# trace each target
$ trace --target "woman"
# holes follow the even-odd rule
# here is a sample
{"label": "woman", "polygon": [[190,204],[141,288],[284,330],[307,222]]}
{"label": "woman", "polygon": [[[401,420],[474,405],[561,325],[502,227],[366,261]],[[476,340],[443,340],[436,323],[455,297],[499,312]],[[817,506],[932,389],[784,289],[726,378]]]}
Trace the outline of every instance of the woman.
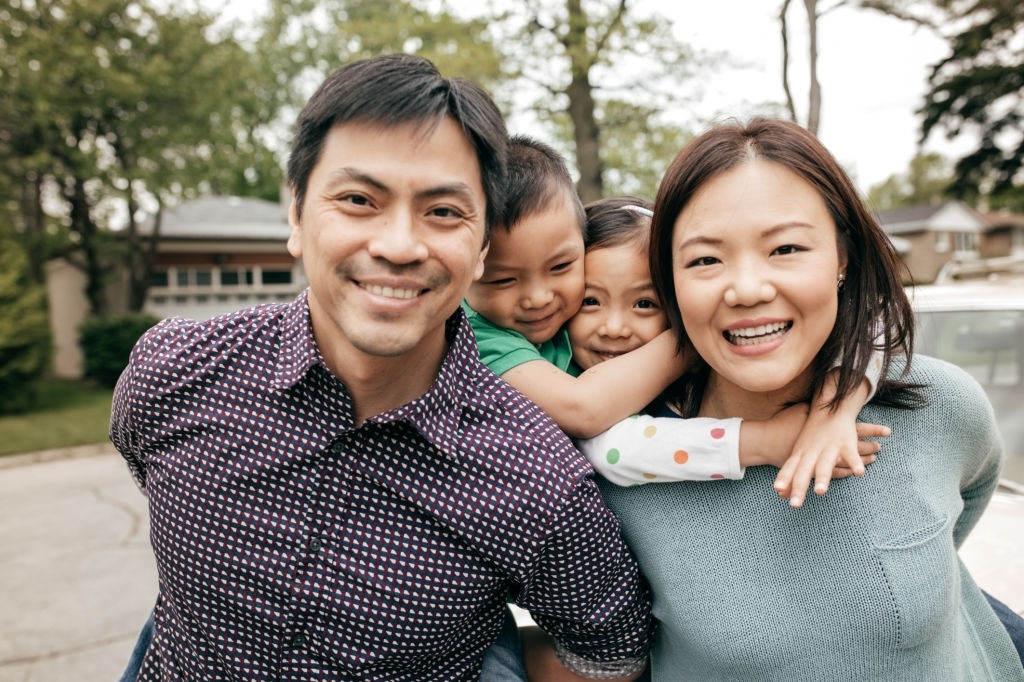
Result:
{"label": "woman", "polygon": [[860,419],[893,428],[879,456],[863,478],[836,480],[826,497],[809,497],[802,510],[792,510],[771,492],[770,468],[751,468],[743,480],[707,484],[685,482],[624,488],[605,483],[601,488],[653,588],[655,613],[661,623],[650,666],[653,680],[876,680],[1024,680],[1024,670],[1006,632],[955,552],[980,516],[997,483],[1002,449],[990,407],[980,387],[960,369],[932,358],[911,356],[912,312],[901,285],[899,258],[838,164],[814,137],[794,124],[758,119],[748,125],[722,125],[702,135],[676,157],[660,187],[653,215],[651,266],[656,291],[682,344],[691,343],[705,363],[687,382],[681,382],[663,414],[763,419],[813,394],[837,357],[857,359],[840,367],[837,401],[860,384],[877,335],[881,341],[883,379]]}

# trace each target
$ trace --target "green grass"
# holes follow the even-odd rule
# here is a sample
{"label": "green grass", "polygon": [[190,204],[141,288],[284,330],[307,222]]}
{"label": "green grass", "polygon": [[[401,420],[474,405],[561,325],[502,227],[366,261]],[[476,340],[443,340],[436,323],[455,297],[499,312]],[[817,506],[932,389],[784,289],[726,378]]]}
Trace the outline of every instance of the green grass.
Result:
{"label": "green grass", "polygon": [[107,442],[112,390],[81,381],[52,379],[45,381],[39,386],[38,400],[31,410],[20,414],[0,416],[0,455],[5,455],[64,447]]}

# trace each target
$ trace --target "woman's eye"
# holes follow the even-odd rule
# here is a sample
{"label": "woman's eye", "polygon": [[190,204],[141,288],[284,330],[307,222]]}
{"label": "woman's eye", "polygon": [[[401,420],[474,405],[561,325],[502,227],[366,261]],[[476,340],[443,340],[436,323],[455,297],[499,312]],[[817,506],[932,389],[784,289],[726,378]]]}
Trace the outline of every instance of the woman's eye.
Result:
{"label": "woman's eye", "polygon": [[773,254],[783,255],[787,255],[799,252],[805,250],[804,248],[797,245],[788,244],[779,247],[774,250]]}
{"label": "woman's eye", "polygon": [[687,267],[695,267],[708,266],[713,265],[719,262],[717,258],[709,256],[704,256],[694,259],[687,263]]}

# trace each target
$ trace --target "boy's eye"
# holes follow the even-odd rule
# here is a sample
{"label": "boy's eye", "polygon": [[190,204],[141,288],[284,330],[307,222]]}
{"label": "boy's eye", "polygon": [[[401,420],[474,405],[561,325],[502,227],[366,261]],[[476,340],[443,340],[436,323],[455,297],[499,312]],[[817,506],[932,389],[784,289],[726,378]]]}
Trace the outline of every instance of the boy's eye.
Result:
{"label": "boy's eye", "polygon": [[505,278],[501,278],[489,280],[482,282],[483,283],[492,286],[505,286],[513,284],[515,282],[515,278],[507,277]]}
{"label": "boy's eye", "polygon": [[557,264],[551,268],[551,272],[561,272],[566,270],[572,266],[576,261],[572,260]]}

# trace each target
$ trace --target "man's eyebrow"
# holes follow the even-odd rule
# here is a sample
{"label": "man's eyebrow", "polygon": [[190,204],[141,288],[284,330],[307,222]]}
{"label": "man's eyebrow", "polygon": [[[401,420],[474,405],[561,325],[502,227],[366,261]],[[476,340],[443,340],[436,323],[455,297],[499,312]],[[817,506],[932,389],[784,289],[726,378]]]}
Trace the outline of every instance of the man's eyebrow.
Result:
{"label": "man's eyebrow", "polygon": [[[329,182],[336,182],[353,181],[366,184],[382,192],[391,193],[390,187],[384,182],[367,172],[351,166],[346,166],[332,171],[328,177]],[[417,197],[429,199],[433,198],[451,196],[468,201],[474,201],[475,197],[471,188],[467,183],[460,181],[455,181],[450,183],[429,187],[417,193]]]}

